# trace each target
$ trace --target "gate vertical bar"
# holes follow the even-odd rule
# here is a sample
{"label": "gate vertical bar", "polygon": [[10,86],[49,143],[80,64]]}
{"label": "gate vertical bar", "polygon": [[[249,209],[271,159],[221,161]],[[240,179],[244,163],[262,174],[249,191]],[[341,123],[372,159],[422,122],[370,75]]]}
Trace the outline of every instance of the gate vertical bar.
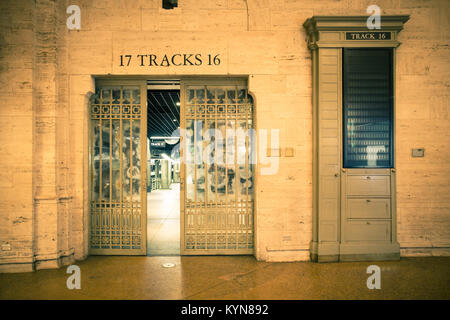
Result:
{"label": "gate vertical bar", "polygon": [[180,205],[180,254],[184,254],[185,244],[185,217],[186,211],[185,207],[186,197],[186,190],[185,167],[187,160],[187,153],[188,151],[186,147],[187,141],[187,134],[185,116],[185,107],[186,101],[185,84],[181,82],[180,87]]}

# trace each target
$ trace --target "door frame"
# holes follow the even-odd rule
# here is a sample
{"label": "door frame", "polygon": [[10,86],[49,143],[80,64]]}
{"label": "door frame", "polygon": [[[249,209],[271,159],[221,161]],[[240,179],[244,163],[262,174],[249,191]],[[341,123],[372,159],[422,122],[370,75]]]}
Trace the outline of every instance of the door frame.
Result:
{"label": "door frame", "polygon": [[[249,89],[249,76],[210,75],[180,75],[176,76],[170,75],[135,75],[131,76],[127,75],[93,75],[94,88],[101,86],[119,86],[132,85],[141,87],[141,98],[145,103],[141,120],[141,132],[147,131],[147,112],[148,108],[147,103],[147,81],[152,80],[175,80],[180,81],[180,129],[185,127],[185,91],[186,85],[242,85],[246,87],[249,95],[253,97],[253,111],[252,115],[253,129],[257,131],[256,114],[256,101],[254,96]],[[87,157],[88,201],[87,208],[88,218],[87,243],[88,255],[118,255],[117,249],[102,249],[102,253],[97,252],[98,249],[91,249],[90,245],[91,235],[90,205],[91,201],[91,191],[92,187],[91,182],[91,142],[92,122],[88,110],[88,139],[87,144],[88,148]],[[140,250],[126,249],[121,250],[120,255],[147,255],[147,193],[146,166],[141,166],[141,176],[146,178],[141,180],[141,199],[145,199],[142,204],[142,209],[144,213],[141,220],[142,226],[142,237],[143,245]],[[209,250],[203,253],[188,253],[184,250],[185,176],[185,164],[181,160],[180,167],[180,255],[208,255],[223,254],[221,250]],[[238,250],[230,255],[256,255],[257,233],[256,223],[257,179],[258,165],[256,162],[253,168],[254,172],[253,181],[254,186],[253,205],[253,246],[252,253],[240,253]],[[147,139],[141,139],[141,163],[145,163],[147,159],[146,147]],[[180,158],[183,158],[184,148],[183,149],[184,139],[180,134]]]}

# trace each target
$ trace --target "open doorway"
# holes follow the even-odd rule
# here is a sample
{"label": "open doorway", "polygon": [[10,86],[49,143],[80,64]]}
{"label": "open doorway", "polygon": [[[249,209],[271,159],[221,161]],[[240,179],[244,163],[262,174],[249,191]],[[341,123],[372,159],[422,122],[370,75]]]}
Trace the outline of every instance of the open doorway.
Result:
{"label": "open doorway", "polygon": [[[147,255],[252,254],[254,250],[254,235],[253,224],[255,145],[256,138],[253,117],[253,103],[244,79],[203,80],[185,79],[178,81],[113,80],[105,79],[96,81],[96,93],[90,99],[90,140],[89,144],[90,160],[90,227],[90,254],[109,255]],[[185,129],[181,149],[179,127]],[[183,149],[183,160],[180,164],[180,153]]]}
{"label": "open doorway", "polygon": [[153,81],[148,83],[147,90],[147,162],[147,255],[180,255],[180,250],[180,133],[180,86],[179,81]]}

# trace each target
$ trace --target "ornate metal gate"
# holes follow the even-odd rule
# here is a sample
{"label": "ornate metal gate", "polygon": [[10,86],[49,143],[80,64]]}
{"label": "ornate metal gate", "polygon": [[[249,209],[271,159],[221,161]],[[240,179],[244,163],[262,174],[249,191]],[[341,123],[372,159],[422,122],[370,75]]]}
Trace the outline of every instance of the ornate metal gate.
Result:
{"label": "ornate metal gate", "polygon": [[181,127],[185,129],[182,146],[181,187],[181,253],[197,255],[206,254],[252,254],[254,241],[253,222],[254,162],[255,142],[252,98],[248,94],[245,82],[234,81],[210,83],[211,82],[182,82],[181,91],[182,108],[181,117]]}
{"label": "ornate metal gate", "polygon": [[128,85],[99,85],[90,102],[90,191],[90,254],[121,255],[146,254],[146,138],[147,134],[146,123],[146,83],[135,83]]}

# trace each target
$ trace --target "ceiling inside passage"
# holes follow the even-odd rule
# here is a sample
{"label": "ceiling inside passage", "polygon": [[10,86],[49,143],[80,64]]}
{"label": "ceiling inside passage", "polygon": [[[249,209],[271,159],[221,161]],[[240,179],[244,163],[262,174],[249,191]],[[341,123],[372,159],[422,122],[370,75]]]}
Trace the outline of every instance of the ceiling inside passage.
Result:
{"label": "ceiling inside passage", "polygon": [[180,105],[179,107],[180,99],[180,94],[179,90],[148,90],[147,94],[148,106],[148,110],[147,114],[148,120],[147,131],[148,137],[170,137],[176,129],[180,126]]}

